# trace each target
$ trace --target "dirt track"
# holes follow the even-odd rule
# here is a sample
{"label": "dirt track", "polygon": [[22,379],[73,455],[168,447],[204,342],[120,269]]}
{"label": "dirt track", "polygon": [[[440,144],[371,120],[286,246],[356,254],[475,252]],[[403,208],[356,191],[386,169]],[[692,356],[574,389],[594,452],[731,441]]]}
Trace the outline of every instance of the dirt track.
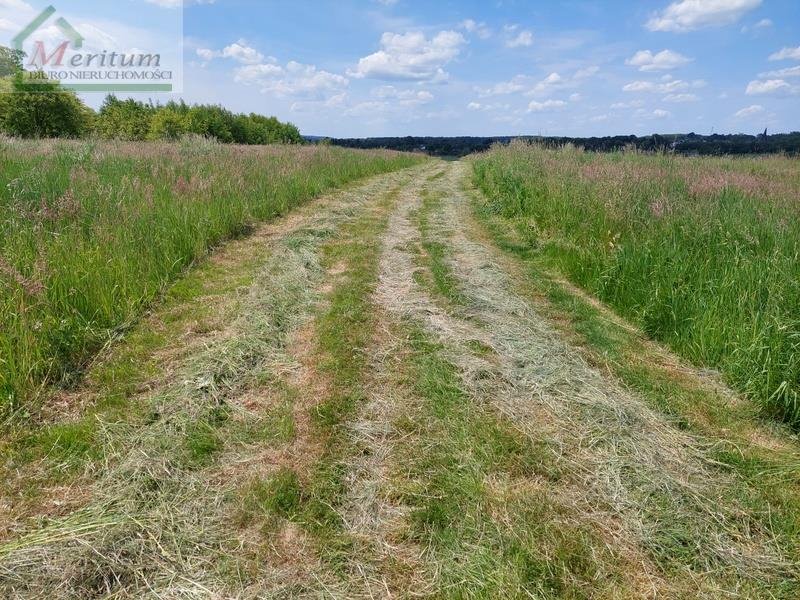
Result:
{"label": "dirt track", "polygon": [[[797,569],[743,483],[709,458],[713,443],[679,427],[570,344],[526,289],[524,267],[494,247],[473,217],[466,162],[432,163],[378,178],[314,202],[229,248],[212,260],[237,262],[238,250],[259,244],[252,284],[239,295],[231,320],[215,335],[195,340],[148,397],[160,419],[144,425],[108,424],[108,459],[93,472],[89,497],[75,512],[41,524],[19,514],[12,537],[0,548],[0,595],[11,597],[376,597],[790,597],[797,589]],[[191,427],[221,405],[227,416],[212,426],[220,447],[207,462],[187,463],[177,451]],[[356,311],[363,347],[340,349],[327,333]],[[294,473],[299,491],[288,506],[270,499],[278,473]],[[352,355],[360,366],[346,382],[330,366]],[[321,415],[340,396],[356,401],[332,422]],[[251,434],[275,426],[275,413],[291,423],[285,438]],[[348,292],[364,289],[366,296],[346,305]],[[366,248],[361,262],[347,258]]]}

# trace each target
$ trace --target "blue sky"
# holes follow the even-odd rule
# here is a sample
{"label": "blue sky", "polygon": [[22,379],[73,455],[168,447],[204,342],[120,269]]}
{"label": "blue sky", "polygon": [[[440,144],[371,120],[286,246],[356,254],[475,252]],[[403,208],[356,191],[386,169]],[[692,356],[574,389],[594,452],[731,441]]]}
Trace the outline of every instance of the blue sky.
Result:
{"label": "blue sky", "polygon": [[[647,134],[654,132],[757,132],[767,127],[774,132],[800,129],[800,2],[794,0],[653,0],[637,2],[578,0],[558,2],[519,1],[313,0],[291,1],[195,0],[184,6],[184,97],[187,101],[219,103],[233,110],[272,114],[297,124],[304,133],[335,136],[560,134],[567,135]],[[165,19],[180,6],[180,0],[122,0],[112,3],[120,21],[139,7],[164,11]],[[0,6],[23,2],[19,0],[0,0]]]}

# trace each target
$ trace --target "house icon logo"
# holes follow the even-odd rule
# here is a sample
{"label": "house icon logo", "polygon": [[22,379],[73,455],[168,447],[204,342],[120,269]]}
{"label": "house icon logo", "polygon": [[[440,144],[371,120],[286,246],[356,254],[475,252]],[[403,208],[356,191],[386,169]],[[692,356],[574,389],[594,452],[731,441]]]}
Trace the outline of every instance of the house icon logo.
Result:
{"label": "house icon logo", "polygon": [[[12,40],[14,50],[21,51],[26,40],[32,35],[56,13],[56,8],[51,5],[46,8],[34,19],[16,36]],[[71,44],[73,49],[80,49],[83,45],[84,38],[81,35],[66,19],[60,17],[55,20],[55,25],[64,35]]]}
{"label": "house icon logo", "polygon": [[[40,12],[28,11],[20,22],[31,21],[9,41],[8,45],[23,59],[23,76],[30,81],[46,80],[59,83],[62,88],[80,92],[114,93],[119,92],[174,92],[182,70],[182,12],[176,10],[172,28],[165,24],[162,11],[154,15],[149,11],[162,9],[135,9],[127,19],[138,23],[138,30],[148,32],[146,36],[138,33],[135,27],[121,34],[112,35],[104,30],[103,8],[95,9],[79,23],[82,33],[50,4]],[[138,47],[144,37],[148,38],[144,51]],[[151,27],[162,34],[150,35]],[[77,18],[70,11],[70,18],[74,23]],[[168,58],[161,57],[166,47]],[[5,3],[0,0],[0,8]]]}

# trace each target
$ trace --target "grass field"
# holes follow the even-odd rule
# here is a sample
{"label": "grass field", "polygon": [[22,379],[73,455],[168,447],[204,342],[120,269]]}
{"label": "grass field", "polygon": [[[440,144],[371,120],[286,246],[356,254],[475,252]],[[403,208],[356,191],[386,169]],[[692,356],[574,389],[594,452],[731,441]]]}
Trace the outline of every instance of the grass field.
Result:
{"label": "grass field", "polygon": [[644,332],[699,365],[719,369],[731,385],[748,395],[765,413],[800,427],[800,203],[800,170],[797,159],[783,156],[747,158],[698,158],[634,153],[590,154],[568,146],[556,151],[519,143],[480,155],[473,163],[475,182],[487,196],[488,211],[505,219],[521,243],[550,266],[642,328]]}
{"label": "grass field", "polygon": [[[800,588],[800,460],[796,436],[773,420],[766,420],[715,375],[691,366],[558,274],[516,230],[517,218],[499,215],[496,201],[473,186],[472,162],[430,160],[329,192],[220,246],[170,284],[125,333],[94,356],[74,386],[48,388],[33,419],[11,419],[0,435],[0,597],[18,598],[524,598],[558,599],[725,598],[796,599]],[[315,149],[280,149],[287,162],[315,156],[375,161],[375,154],[317,154]],[[242,160],[216,163],[233,172]]]}
{"label": "grass field", "polygon": [[28,407],[44,386],[53,382],[70,383],[93,354],[137,318],[168,284],[212,247],[229,238],[247,233],[254,223],[280,215],[312,197],[356,179],[405,167],[422,160],[412,155],[387,152],[364,152],[325,147],[226,147],[200,139],[171,144],[150,144],[0,140],[0,413]]}

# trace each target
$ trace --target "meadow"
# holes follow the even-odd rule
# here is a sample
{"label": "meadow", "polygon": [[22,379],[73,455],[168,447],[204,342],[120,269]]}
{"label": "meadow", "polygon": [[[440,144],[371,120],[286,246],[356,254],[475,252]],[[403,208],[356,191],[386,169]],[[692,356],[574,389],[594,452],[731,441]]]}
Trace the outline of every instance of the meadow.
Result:
{"label": "meadow", "polygon": [[473,178],[487,197],[486,210],[505,219],[522,245],[555,270],[641,327],[649,337],[662,342],[697,365],[718,369],[730,384],[750,397],[764,413],[800,427],[800,225],[800,164],[797,158],[782,156],[742,158],[722,157],[684,157],[667,154],[644,154],[633,151],[604,154],[587,153],[571,145],[552,151],[524,143],[513,143],[479,155],[473,163]]}
{"label": "meadow", "polygon": [[322,146],[226,146],[198,137],[174,143],[31,141],[0,139],[0,413],[6,416],[21,409],[27,410],[51,383],[69,385],[95,353],[137,319],[168,285],[212,248],[227,239],[246,234],[256,223],[281,215],[310,198],[357,179],[406,167],[422,159],[388,151],[363,152]]}

